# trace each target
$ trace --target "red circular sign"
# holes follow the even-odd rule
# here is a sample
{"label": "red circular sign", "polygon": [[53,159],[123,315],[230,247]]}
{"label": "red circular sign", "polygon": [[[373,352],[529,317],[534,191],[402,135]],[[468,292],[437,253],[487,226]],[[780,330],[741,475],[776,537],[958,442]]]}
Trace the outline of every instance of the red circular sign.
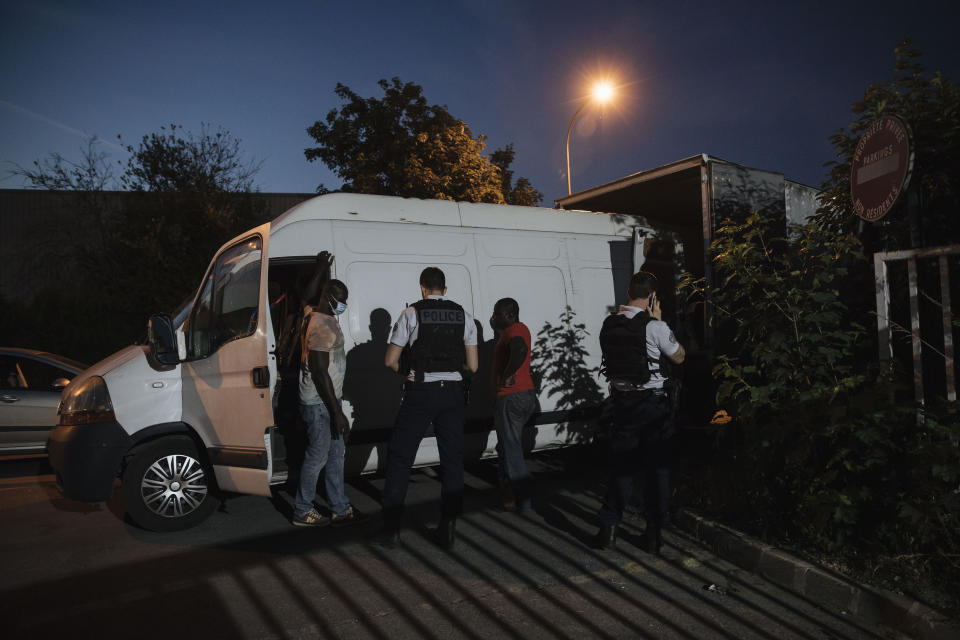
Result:
{"label": "red circular sign", "polygon": [[897,116],[884,115],[870,123],[857,145],[851,165],[851,191],[854,213],[868,221],[876,221],[886,215],[895,204],[908,185],[913,165],[909,126]]}

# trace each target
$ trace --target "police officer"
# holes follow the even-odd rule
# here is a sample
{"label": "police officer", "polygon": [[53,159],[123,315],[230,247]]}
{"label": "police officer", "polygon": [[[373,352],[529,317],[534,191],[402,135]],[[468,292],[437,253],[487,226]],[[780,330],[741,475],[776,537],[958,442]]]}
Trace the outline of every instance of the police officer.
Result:
{"label": "police officer", "polygon": [[395,323],[385,357],[385,365],[400,372],[401,355],[408,368],[403,398],[388,447],[386,478],[382,497],[383,527],[375,541],[391,549],[398,544],[403,510],[411,468],[421,441],[428,426],[432,423],[438,446],[442,476],[441,503],[441,521],[436,533],[437,542],[445,549],[453,548],[456,519],[462,511],[463,477],[463,433],[465,418],[465,398],[462,383],[464,370],[474,373],[478,369],[477,331],[474,319],[459,305],[443,297],[446,293],[445,274],[438,267],[427,267],[420,275],[420,286],[422,299],[406,308]]}
{"label": "police officer", "polygon": [[600,335],[603,363],[602,370],[609,380],[613,406],[614,432],[610,442],[609,457],[610,476],[606,496],[598,515],[601,526],[595,540],[596,548],[611,549],[615,545],[617,528],[632,492],[635,467],[639,462],[644,471],[644,504],[647,527],[641,544],[647,552],[659,554],[662,529],[668,521],[670,451],[673,432],[673,406],[665,388],[666,370],[670,362],[680,365],[684,361],[685,352],[666,323],[662,321],[662,312],[656,294],[657,279],[651,273],[640,271],[632,276],[628,291],[629,302],[605,320]]}

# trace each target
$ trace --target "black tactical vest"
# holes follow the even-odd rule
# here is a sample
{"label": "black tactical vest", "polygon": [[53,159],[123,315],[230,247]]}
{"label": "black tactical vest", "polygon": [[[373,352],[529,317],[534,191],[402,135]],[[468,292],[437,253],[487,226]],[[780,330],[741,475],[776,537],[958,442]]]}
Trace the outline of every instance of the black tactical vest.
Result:
{"label": "black tactical vest", "polygon": [[659,372],[659,366],[651,368],[651,364],[660,364],[649,362],[646,345],[646,328],[651,319],[650,315],[644,311],[640,311],[631,319],[621,314],[610,315],[604,320],[599,337],[603,358],[600,371],[609,380],[620,380],[641,385],[649,381],[651,372]]}
{"label": "black tactical vest", "polygon": [[465,313],[462,307],[452,301],[428,298],[418,301],[412,305],[416,311],[418,331],[416,340],[409,350],[409,365],[415,372],[418,380],[422,380],[423,374],[429,372],[460,372],[465,362],[464,335]]}

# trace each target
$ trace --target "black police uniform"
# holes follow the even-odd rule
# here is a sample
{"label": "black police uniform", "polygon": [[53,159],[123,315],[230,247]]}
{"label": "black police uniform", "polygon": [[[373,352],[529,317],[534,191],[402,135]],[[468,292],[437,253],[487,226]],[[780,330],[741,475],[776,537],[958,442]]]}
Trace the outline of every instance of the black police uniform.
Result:
{"label": "black police uniform", "polygon": [[[609,317],[601,334],[601,346],[604,354],[605,372],[610,382],[613,408],[614,431],[609,446],[608,459],[610,474],[607,491],[599,516],[601,527],[599,546],[611,546],[615,538],[615,530],[631,497],[636,466],[640,463],[644,472],[644,503],[647,531],[644,543],[648,551],[658,552],[660,544],[660,529],[668,524],[669,475],[674,427],[673,406],[664,386],[667,363],[657,337],[647,340],[647,334],[652,322],[646,312],[627,307],[624,311],[640,311],[631,319]],[[677,344],[664,323],[656,327],[658,339]],[[650,358],[648,344],[652,344],[658,357]]]}
{"label": "black police uniform", "polygon": [[[399,531],[412,464],[427,428],[432,422],[438,446],[442,476],[441,509],[444,521],[455,519],[462,511],[463,487],[463,431],[465,419],[465,401],[460,372],[465,364],[465,328],[474,326],[472,318],[456,303],[433,296],[410,305],[395,327],[390,343],[405,347],[401,364],[410,371],[388,448],[386,478],[382,498],[384,530]],[[416,335],[409,328],[409,321],[415,319]]]}

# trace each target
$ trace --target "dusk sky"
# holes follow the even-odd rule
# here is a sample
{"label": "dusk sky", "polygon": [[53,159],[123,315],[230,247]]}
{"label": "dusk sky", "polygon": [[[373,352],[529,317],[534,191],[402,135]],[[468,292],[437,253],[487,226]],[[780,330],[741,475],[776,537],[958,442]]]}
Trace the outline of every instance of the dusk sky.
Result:
{"label": "dusk sky", "polygon": [[487,153],[512,141],[517,153],[514,169],[545,194],[545,206],[567,193],[563,137],[594,76],[605,75],[621,86],[616,102],[602,111],[589,107],[581,114],[571,142],[573,192],[703,152],[753,167],[781,172],[791,179],[818,187],[833,153],[827,137],[851,120],[850,108],[870,83],[892,77],[893,49],[899,38],[908,35],[923,52],[926,65],[960,82],[960,54],[956,45],[960,2],[720,2],[570,1],[325,2],[315,1],[151,2],[4,0],[0,9],[0,188],[24,187],[12,163],[27,167],[54,151],[77,160],[88,136],[97,136],[115,161],[127,159],[116,137],[129,144],[171,122],[198,133],[203,122],[238,136],[247,157],[264,163],[254,182],[263,192],[313,192],[321,182],[333,190],[342,182],[321,164],[307,162],[302,151],[313,144],[305,129],[340,104],[333,91],[339,81],[364,96],[380,95],[376,80],[395,77],[422,85],[428,102],[445,105],[477,134],[488,135]]}

